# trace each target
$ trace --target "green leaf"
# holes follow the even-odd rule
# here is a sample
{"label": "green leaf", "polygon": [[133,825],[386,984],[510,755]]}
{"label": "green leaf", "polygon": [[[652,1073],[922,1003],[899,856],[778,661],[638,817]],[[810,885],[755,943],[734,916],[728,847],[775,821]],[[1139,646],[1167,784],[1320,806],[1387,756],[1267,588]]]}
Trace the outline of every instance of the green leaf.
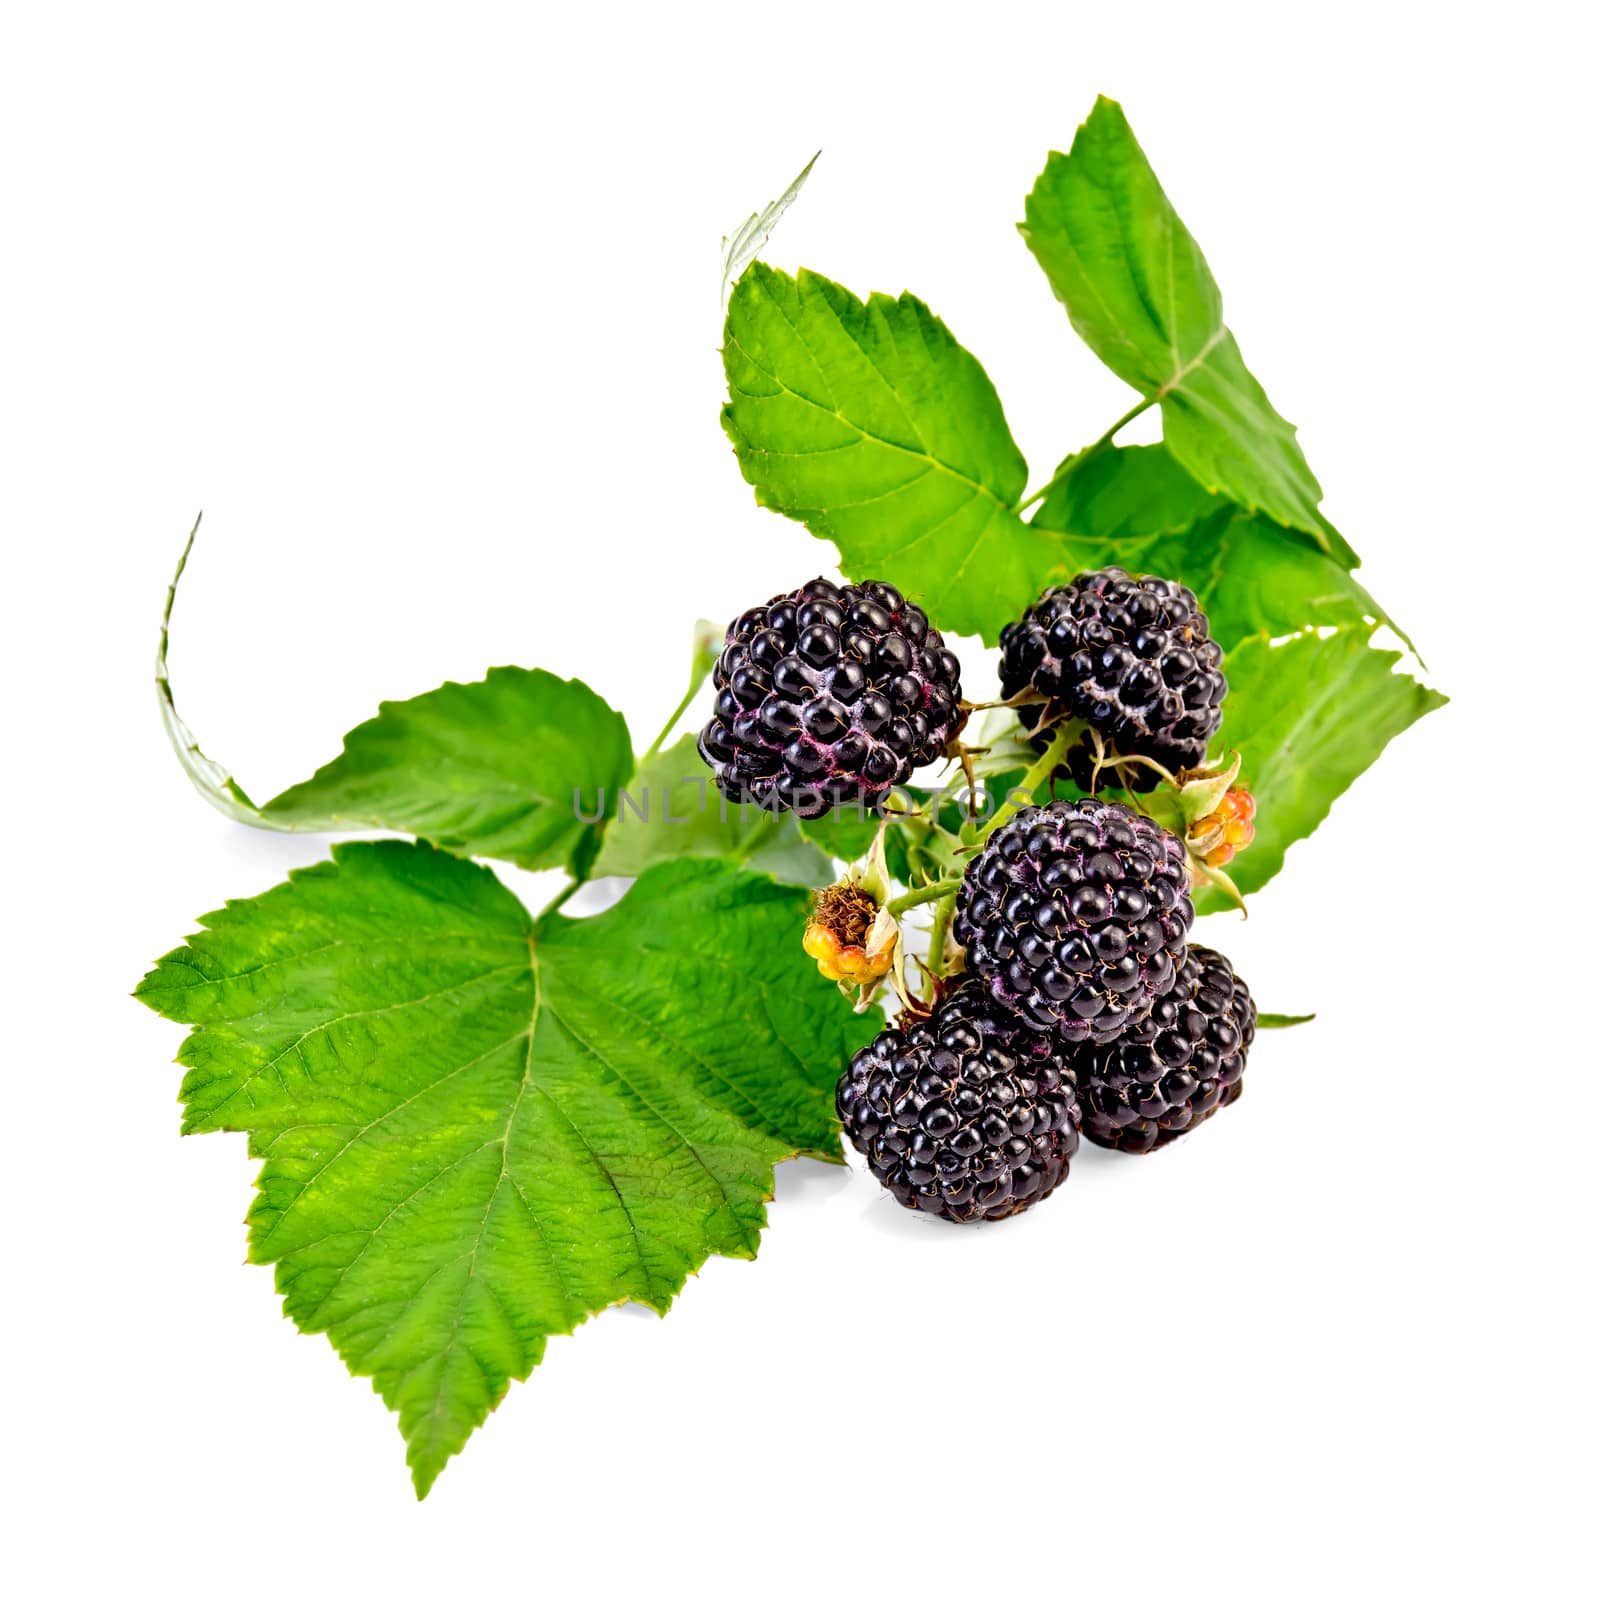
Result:
{"label": "green leaf", "polygon": [[777,1162],[801,1151],[839,1159],[831,1089],[842,1062],[875,1031],[798,957],[806,894],[713,862],[658,866],[613,909],[592,919],[532,918],[487,869],[418,843],[354,843],[257,898],[231,903],[145,977],[138,996],[164,1016],[193,1025],[182,1048],[184,1131],[242,1130],[262,1166],[248,1220],[250,1260],[273,1264],[286,1311],[303,1331],[326,1333],[353,1373],[367,1377],[399,1419],[419,1496],[556,1334],[623,1299],[662,1311],[709,1255],[754,1255]]}
{"label": "green leaf", "polygon": [[[830,858],[853,862],[864,856],[870,848],[880,826],[881,819],[865,807],[859,812],[852,806],[832,810],[816,818],[801,819],[798,824],[801,834]],[[892,824],[889,843],[892,847],[903,842],[901,825]],[[918,797],[908,788],[903,791],[912,802]],[[891,868],[899,875],[895,862],[891,860]]]}
{"label": "green leaf", "polygon": [[[529,868],[566,864],[585,869],[634,762],[623,717],[579,681],[513,667],[492,669],[486,680],[468,685],[450,683],[409,701],[383,704],[377,717],[347,734],[342,755],[262,808],[255,804],[220,763],[206,755],[177,711],[167,664],[172,610],[200,525],[196,518],[168,589],[159,638],[155,679],[164,724],[183,769],[202,796],[231,820],[276,831],[334,831],[375,828],[415,833],[458,853],[493,856]],[[695,669],[703,677],[718,650],[697,634]]]}
{"label": "green leaf", "polygon": [[1000,628],[1034,600],[1064,557],[1058,541],[1028,528],[1015,512],[1028,475],[992,385],[981,367],[922,302],[907,293],[896,299],[874,294],[865,304],[835,282],[804,270],[795,278],[757,262],[740,279],[729,304],[723,354],[730,395],[722,417],[743,473],[761,504],[799,520],[838,547],[841,568],[851,578],[886,578],[924,605],[939,627],[995,641]]}
{"label": "green leaf", "polygon": [[[1371,646],[1369,628],[1343,628],[1325,635],[1310,631],[1274,645],[1258,635],[1230,649],[1225,663],[1229,684],[1223,726],[1212,752],[1237,749],[1243,756],[1243,778],[1256,800],[1255,841],[1229,864],[1228,871],[1242,893],[1253,893],[1278,873],[1289,845],[1315,831],[1339,795],[1379,757],[1387,743],[1426,713],[1446,703],[1446,698],[1394,669],[1400,653]],[[1198,910],[1223,910],[1220,897],[1208,892]]]}
{"label": "green leaf", "polygon": [[1226,651],[1254,633],[1280,638],[1304,627],[1364,626],[1370,621],[1387,620],[1384,610],[1346,568],[1269,520],[1226,507],[1191,535],[1195,552],[1209,555],[1209,568],[1197,591],[1216,637]]}
{"label": "green leaf", "polygon": [[1274,408],[1244,362],[1223,317],[1222,295],[1197,244],[1167,198],[1119,106],[1102,96],[1078,132],[1069,155],[1053,151],[1028,198],[1021,232],[1079,334],[1109,367],[1162,410],[1165,443],[1178,463],[1201,485],[1284,524],[1302,530],[1348,568],[1357,558],[1318,510],[1323,493],[1295,438],[1295,429]]}
{"label": "green leaf", "polygon": [[1256,1025],[1260,1030],[1284,1029],[1302,1025],[1314,1021],[1316,1013],[1295,1015],[1263,1012],[1257,1014]]}
{"label": "green leaf", "polygon": [[636,877],[658,862],[685,857],[714,857],[742,863],[752,870],[769,872],[781,881],[816,887],[832,880],[831,866],[821,850],[803,838],[792,814],[776,816],[755,805],[731,804],[722,798],[696,748],[696,738],[691,733],[653,756],[642,757],[634,775],[621,793],[616,812],[607,827],[593,874]]}
{"label": "green leaf", "polygon": [[1133,558],[1135,571],[1144,554],[1163,536],[1185,531],[1217,510],[1223,502],[1200,486],[1174,459],[1164,445],[1104,446],[1064,460],[1032,517],[1034,525],[1062,534],[1076,570],[1093,569],[1124,553]]}
{"label": "green leaf", "polygon": [[[962,799],[967,779],[958,767],[947,767],[934,785],[900,785],[895,788],[893,805],[887,813],[890,824],[884,844],[889,871],[897,881],[909,884],[959,871],[962,864],[949,854],[968,816]],[[801,832],[829,855],[850,863],[866,855],[882,821],[869,809],[862,818],[854,807],[845,806],[799,823]],[[1022,779],[1025,769],[1017,768],[989,774],[978,781],[989,797],[982,815],[992,816],[1010,790]],[[931,828],[931,799],[938,794],[937,830]],[[910,807],[922,808],[921,815],[909,816],[903,812]]]}
{"label": "green leaf", "polygon": [[1278,638],[1311,626],[1357,625],[1386,618],[1376,601],[1342,565],[1300,535],[1206,492],[1177,464],[1165,444],[1129,447],[1104,447],[1064,464],[1033,520],[1061,534],[1075,572],[1116,564],[1138,574],[1152,571],[1190,586],[1207,612],[1213,635],[1225,649],[1257,632]]}
{"label": "green leaf", "polygon": [[376,827],[414,834],[458,854],[494,857],[529,869],[561,865],[597,848],[603,820],[614,814],[618,791],[631,775],[633,759],[625,720],[583,683],[536,670],[500,666],[474,684],[447,683],[414,699],[380,705],[379,715],[348,733],[342,753],[310,778],[267,803],[261,812],[268,821],[317,831]]}

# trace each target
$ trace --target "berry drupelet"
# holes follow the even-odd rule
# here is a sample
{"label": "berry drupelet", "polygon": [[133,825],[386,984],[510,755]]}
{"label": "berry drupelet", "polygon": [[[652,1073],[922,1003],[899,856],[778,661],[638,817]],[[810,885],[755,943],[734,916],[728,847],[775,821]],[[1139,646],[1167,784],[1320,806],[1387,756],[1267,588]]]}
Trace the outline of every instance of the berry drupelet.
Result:
{"label": "berry drupelet", "polygon": [[1077,1096],[1071,1073],[1063,1069],[1058,1045],[995,1007],[980,986],[968,981],[937,1003],[931,1015],[907,1028],[889,1027],[853,1058],[836,1089],[836,1107],[846,1134],[876,1177],[901,1205],[955,1222],[1001,1220],[1044,1199],[1064,1181],[1079,1141]]}
{"label": "berry drupelet", "polygon": [[742,614],[730,627],[712,677],[717,691],[714,714],[700,735],[698,747],[725,798],[816,817],[835,805],[872,804],[944,750],[962,722],[959,662],[922,610],[885,582],[837,586],[820,578]]}
{"label": "berry drupelet", "polygon": [[1195,944],[1187,949],[1172,991],[1157,1000],[1148,1016],[1111,1043],[1084,1046],[1071,1052],[1083,1105],[1083,1133],[1098,1145],[1133,1153],[1145,1153],[1173,1141],[1239,1097],[1246,1058],[1256,1030],[1256,1008],[1248,989],[1224,956]]}
{"label": "berry drupelet", "polygon": [[[1118,567],[1083,574],[1067,585],[1052,589],[1001,634],[1001,688],[1006,698],[1030,689],[1044,696],[1044,702],[1019,706],[1019,717],[1029,729],[1047,726],[1033,741],[1042,753],[1048,742],[1048,724],[1078,717],[1098,734],[1112,755],[1148,757],[1170,771],[1202,764],[1208,743],[1219,727],[1227,684],[1221,670],[1222,650],[1209,636],[1209,623],[1192,592],[1180,584],[1152,576],[1135,579]],[[1095,749],[1087,735],[1072,751],[1067,767],[1080,787],[1092,788]],[[1150,769],[1134,764],[1100,780],[1141,791],[1153,788],[1159,778]]]}
{"label": "berry drupelet", "polygon": [[1177,837],[1123,806],[1095,798],[1027,808],[1001,824],[969,867],[958,891],[954,931],[971,969],[1001,1007],[1068,1043],[1113,1039],[1146,1014],[1154,1000],[1171,989],[1193,915],[1184,845]]}

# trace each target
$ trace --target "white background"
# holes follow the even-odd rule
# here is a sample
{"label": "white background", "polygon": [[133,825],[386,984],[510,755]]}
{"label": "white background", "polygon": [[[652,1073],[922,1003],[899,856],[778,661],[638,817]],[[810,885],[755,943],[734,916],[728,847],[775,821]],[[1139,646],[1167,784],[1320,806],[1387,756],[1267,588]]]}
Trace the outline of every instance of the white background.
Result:
{"label": "white background", "polygon": [[[764,7],[81,6],[16,3],[0,36],[0,469],[6,584],[5,1473],[16,1594],[617,1593],[677,1585],[699,1594],[1593,1594],[1593,785],[1594,293],[1591,59],[1557,6],[1465,7]],[[175,617],[178,702],[206,744],[260,796],[310,772],[375,705],[510,661],[581,675],[626,711],[643,743],[677,694],[691,627],[814,575],[831,551],[753,504],[719,429],[718,239],[823,147],[823,160],[768,252],[865,290],[914,288],[988,366],[1038,482],[1130,400],[1077,341],[1013,229],[1027,186],[1102,90],[1117,96],[1222,284],[1245,355],[1300,435],[1369,584],[1418,640],[1452,705],[1400,740],[1260,899],[1251,923],[1211,928],[1269,1009],[1317,1009],[1315,1026],[1259,1041],[1240,1107],[1150,1162],[1085,1152],[1061,1196],[1005,1228],[954,1231],[901,1213],[860,1174],[787,1166],[759,1263],[711,1262],[668,1319],[613,1311],[553,1349],[417,1506],[392,1418],[327,1348],[280,1319],[269,1272],[241,1264],[251,1173],[239,1137],[177,1138],[177,1029],[126,998],[145,967],[223,898],[260,892],[325,843],[241,831],[199,803],[163,743],[149,673],[162,590],[195,510],[207,519]]]}

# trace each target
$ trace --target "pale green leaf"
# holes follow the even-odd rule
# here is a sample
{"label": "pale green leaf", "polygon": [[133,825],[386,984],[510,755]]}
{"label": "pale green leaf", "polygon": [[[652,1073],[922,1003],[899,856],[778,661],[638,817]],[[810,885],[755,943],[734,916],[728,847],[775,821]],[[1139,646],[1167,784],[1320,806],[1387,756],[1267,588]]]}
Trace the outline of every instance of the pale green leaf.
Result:
{"label": "pale green leaf", "polygon": [[197,738],[178,712],[168,665],[171,620],[179,585],[189,561],[202,518],[198,515],[188,535],[167,592],[161,620],[155,674],[158,702],[164,727],[182,769],[201,797],[230,820],[265,829],[289,831],[289,825],[268,822],[222,763],[203,752]]}
{"label": "pale green leaf", "polygon": [[729,304],[723,357],[730,395],[722,420],[759,503],[802,521],[813,533],[836,543],[843,572],[854,578],[887,578],[925,607],[939,627],[994,640],[1001,626],[1029,605],[1064,559],[1058,541],[1031,529],[1015,513],[1027,474],[992,385],[981,367],[919,299],[873,295],[865,304],[835,282],[803,270],[796,279],[757,262],[740,279]]}
{"label": "pale green leaf", "polygon": [[715,857],[742,863],[751,870],[768,872],[781,881],[816,887],[831,881],[832,871],[826,855],[803,837],[792,813],[775,814],[755,805],[729,803],[720,795],[691,733],[655,755],[643,757],[621,794],[593,870],[595,876],[637,876],[658,862],[685,857]]}
{"label": "pale green leaf", "polygon": [[[816,818],[800,819],[800,833],[829,857],[852,863],[865,856],[878,833],[882,820],[874,811],[864,805],[859,808],[850,806],[833,809]],[[887,845],[896,852],[892,867],[903,865],[905,837],[902,824],[893,824]],[[904,785],[900,791],[908,805],[920,797]]]}
{"label": "pale green leaf", "polygon": [[159,635],[156,681],[164,725],[185,772],[203,796],[232,820],[279,831],[346,831],[369,828],[411,832],[458,853],[490,856],[530,868],[567,864],[585,869],[634,762],[625,721],[583,683],[514,667],[493,669],[485,680],[467,685],[451,683],[409,701],[380,705],[379,715],[348,734],[340,757],[264,806],[257,806],[220,763],[206,755],[177,711],[167,664],[172,610],[200,523],[195,520],[169,587]]}
{"label": "pale green leaf", "polygon": [[261,812],[268,821],[317,830],[379,828],[415,834],[458,854],[494,857],[531,869],[564,864],[597,848],[601,823],[615,812],[618,789],[629,780],[633,760],[625,721],[586,685],[538,670],[501,666],[473,684],[449,683],[408,701],[384,703],[376,717],[347,734],[342,753],[307,780],[266,803]]}
{"label": "pale green leaf", "polygon": [[1223,317],[1222,296],[1198,245],[1169,202],[1119,105],[1102,97],[1080,129],[1069,154],[1052,153],[1027,200],[1022,233],[1079,334],[1111,369],[1162,408],[1165,441],[1175,458],[1199,484],[1279,522],[1304,531],[1348,567],[1357,564],[1354,554],[1318,510],[1322,494],[1288,422],[1275,410],[1243,360]]}
{"label": "pale green leaf", "polygon": [[737,280],[759,254],[779,221],[805,185],[820,155],[819,150],[783,192],[759,212],[751,214],[733,233],[723,239],[721,286],[724,302],[730,284]]}
{"label": "pale green leaf", "polygon": [[801,1151],[838,1159],[831,1087],[845,1059],[874,1032],[798,954],[806,894],[717,863],[675,862],[648,873],[614,909],[590,919],[532,918],[487,869],[420,843],[343,844],[330,860],[251,900],[230,903],[144,979],[138,996],[163,1015],[193,1025],[181,1051],[185,1131],[242,1130],[262,1167],[248,1221],[250,1259],[273,1264],[287,1312],[305,1332],[326,1333],[353,1373],[367,1377],[398,1417],[419,1494],[504,1396],[543,1356],[547,1340],[621,1299],[663,1310],[709,1255],[754,1255],[776,1162]]}

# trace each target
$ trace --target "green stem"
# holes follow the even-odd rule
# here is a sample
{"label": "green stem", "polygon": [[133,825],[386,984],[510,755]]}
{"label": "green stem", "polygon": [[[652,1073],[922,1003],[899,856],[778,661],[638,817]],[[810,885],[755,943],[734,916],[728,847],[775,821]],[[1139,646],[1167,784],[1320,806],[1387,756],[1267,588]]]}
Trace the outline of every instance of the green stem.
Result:
{"label": "green stem", "polygon": [[666,722],[641,759],[647,760],[657,754],[711,673],[723,647],[724,637],[722,630],[703,620],[696,625],[694,651],[692,656],[688,687]]}
{"label": "green stem", "polygon": [[953,896],[962,881],[960,877],[938,879],[917,889],[911,891],[889,902],[887,908],[891,915],[897,917],[917,905]]}
{"label": "green stem", "polygon": [[642,759],[648,760],[657,754],[692,702],[705,680],[706,673],[695,673],[692,677],[687,690],[650,746]]}
{"label": "green stem", "polygon": [[582,879],[573,879],[567,883],[543,909],[540,914],[540,919],[552,915],[578,892],[586,880]]}
{"label": "green stem", "polygon": [[[1034,797],[1051,779],[1058,767],[1065,765],[1068,754],[1078,735],[1078,727],[1071,722],[1064,722],[1056,731],[1047,749],[1027,771],[1020,782],[1000,805],[991,819],[974,835],[973,843],[982,844],[1001,825],[1029,805],[1036,803]],[[1013,799],[1012,795],[1026,795],[1027,799]]]}
{"label": "green stem", "polygon": [[1045,485],[1018,505],[1016,509],[1019,514],[1046,497],[1053,488],[1070,472],[1111,443],[1118,432],[1155,403],[1154,397],[1147,397],[1131,408],[1116,421],[1096,440],[1084,450],[1068,458]]}
{"label": "green stem", "polygon": [[955,896],[952,894],[939,902],[930,930],[930,945],[928,963],[929,970],[936,979],[945,976],[945,959],[948,930],[955,906]]}
{"label": "green stem", "polygon": [[[929,970],[936,977],[943,976],[946,936],[954,908],[956,892],[963,881],[963,874],[935,879],[888,902],[887,911],[897,918],[916,906],[930,902],[938,902],[930,932]],[[1058,766],[1062,766],[1079,730],[1069,722],[1058,729],[1045,752],[1026,773],[1014,794],[1031,796],[1048,782]],[[1003,821],[1023,808],[1022,804],[1008,797],[1001,805],[994,816],[974,838],[979,844]]]}

